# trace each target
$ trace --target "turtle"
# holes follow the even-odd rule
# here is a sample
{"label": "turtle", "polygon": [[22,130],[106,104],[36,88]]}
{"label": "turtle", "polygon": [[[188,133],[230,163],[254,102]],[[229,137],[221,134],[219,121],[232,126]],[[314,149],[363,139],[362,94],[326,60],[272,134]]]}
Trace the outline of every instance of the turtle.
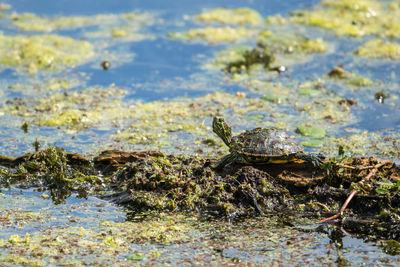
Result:
{"label": "turtle", "polygon": [[230,149],[230,153],[211,165],[216,169],[220,169],[229,163],[233,163],[252,164],[256,163],[263,164],[280,164],[292,162],[304,162],[304,161],[312,163],[315,167],[319,167],[325,158],[320,154],[316,155],[304,153],[304,148],[284,131],[274,128],[263,128],[259,127],[251,130],[247,130],[236,136],[232,137],[232,130],[230,125],[222,118],[214,117],[212,126],[214,133],[216,133]]}

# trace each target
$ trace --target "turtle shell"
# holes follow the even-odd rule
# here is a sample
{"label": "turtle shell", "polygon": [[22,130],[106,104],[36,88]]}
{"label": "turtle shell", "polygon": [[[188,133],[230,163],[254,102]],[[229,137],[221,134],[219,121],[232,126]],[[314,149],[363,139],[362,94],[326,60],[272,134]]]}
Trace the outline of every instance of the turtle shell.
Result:
{"label": "turtle shell", "polygon": [[231,150],[240,154],[244,154],[249,155],[256,157],[258,156],[263,157],[280,157],[285,156],[299,152],[303,151],[303,147],[299,144],[285,132],[274,128],[254,128],[256,129],[246,131],[232,138]]}

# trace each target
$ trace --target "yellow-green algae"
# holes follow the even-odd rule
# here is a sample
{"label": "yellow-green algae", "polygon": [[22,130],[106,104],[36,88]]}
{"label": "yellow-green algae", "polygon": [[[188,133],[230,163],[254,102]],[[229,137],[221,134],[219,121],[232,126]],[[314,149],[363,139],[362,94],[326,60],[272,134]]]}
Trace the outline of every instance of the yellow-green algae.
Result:
{"label": "yellow-green algae", "polygon": [[[201,148],[204,140],[216,139],[218,146],[214,149],[214,153],[221,149],[226,150],[222,143],[212,132],[209,120],[216,115],[224,115],[226,120],[233,124],[269,127],[273,126],[278,128],[295,130],[295,125],[302,121],[312,121],[316,122],[327,130],[333,127],[338,127],[351,121],[353,117],[349,111],[349,107],[341,97],[334,97],[327,95],[323,89],[315,89],[319,84],[305,83],[301,87],[312,89],[314,93],[304,95],[295,88],[284,86],[278,83],[249,80],[244,86],[261,94],[261,98],[254,98],[244,97],[240,94],[214,93],[201,97],[190,99],[183,98],[165,102],[159,101],[131,106],[133,111],[124,113],[129,114],[129,118],[132,120],[131,125],[113,136],[114,140],[136,144],[150,145],[154,147],[166,147],[171,146],[177,141],[182,146],[192,150],[196,147]],[[278,105],[288,105],[301,114],[301,117],[285,114],[279,114]],[[195,135],[187,140],[179,137],[181,132]],[[192,146],[185,146],[190,139]],[[269,98],[271,94],[275,95],[273,99]],[[271,101],[276,104],[265,101]]]}
{"label": "yellow-green algae", "polygon": [[90,38],[103,38],[105,39],[112,38],[115,40],[127,42],[136,42],[141,41],[147,39],[153,38],[153,35],[146,33],[141,33],[140,30],[141,25],[136,25],[126,24],[128,25],[122,24],[124,25],[119,25],[111,27],[101,27],[101,30],[92,31],[85,33],[85,37]]}
{"label": "yellow-green algae", "polygon": [[13,23],[21,30],[28,31],[51,32],[56,30],[69,29],[98,25],[103,27],[118,24],[131,24],[132,22],[139,23],[142,25],[148,25],[153,23],[153,16],[147,13],[130,12],[132,13],[114,14],[100,14],[92,16],[58,16],[50,18],[45,16],[41,16],[31,13],[15,14],[13,17]]}
{"label": "yellow-green algae", "polygon": [[312,11],[305,10],[293,12],[290,18],[291,21],[304,24],[311,26],[316,26],[334,31],[340,35],[361,36],[375,34],[383,37],[396,38],[400,38],[400,10],[398,1],[384,1],[362,0],[324,0]]}
{"label": "yellow-green algae", "polygon": [[78,65],[84,63],[94,56],[94,51],[92,46],[88,41],[76,40],[72,38],[53,35],[31,36],[18,35],[12,36],[0,35],[0,65],[17,67],[21,66],[31,73],[35,73],[39,70],[57,70]]}
{"label": "yellow-green algae", "polygon": [[84,84],[84,81],[75,77],[70,78],[58,77],[50,77],[44,80],[33,80],[32,83],[21,83],[9,84],[8,89],[23,91],[25,93],[39,92],[48,91],[59,91],[64,90],[71,89]]}
{"label": "yellow-green algae", "polygon": [[297,131],[301,134],[305,136],[307,136],[315,138],[320,138],[325,137],[326,133],[326,130],[323,128],[318,126],[305,123],[303,123],[297,126]]}
{"label": "yellow-green algae", "polygon": [[[141,248],[137,244],[177,244],[190,241],[192,236],[199,232],[194,227],[195,218],[185,217],[177,214],[171,215],[163,213],[159,213],[156,219],[147,220],[136,222],[122,222],[104,221],[99,224],[98,228],[89,228],[69,226],[65,227],[49,227],[37,233],[28,233],[24,236],[14,235],[7,239],[0,239],[0,246],[3,251],[9,251],[0,255],[0,261],[16,264],[21,264],[33,266],[44,266],[51,262],[63,265],[80,265],[83,259],[86,264],[103,261],[107,261],[111,263],[119,262],[113,256],[119,256],[128,255],[135,252],[135,250]],[[147,250],[144,256],[148,257],[156,251]],[[86,255],[96,255],[97,260],[91,257],[83,257]],[[136,243],[136,249],[131,245]]]}
{"label": "yellow-green algae", "polygon": [[[218,92],[206,95],[202,97],[192,99],[184,98],[166,102],[160,101],[135,105],[130,107],[131,111],[126,112],[132,121],[131,126],[115,135],[116,140],[125,140],[133,144],[147,144],[157,142],[163,140],[171,142],[171,133],[182,131],[193,133],[200,137],[207,138],[213,135],[210,126],[204,124],[204,120],[212,117],[220,110],[232,108],[235,112],[244,113],[259,107],[265,105],[264,101],[256,99],[251,99],[239,97],[232,94]],[[201,145],[200,140],[197,145]]]}
{"label": "yellow-green algae", "polygon": [[28,225],[32,225],[36,223],[39,224],[45,223],[43,222],[48,219],[49,216],[45,216],[42,214],[38,212],[26,211],[20,208],[15,208],[13,209],[3,209],[0,211],[0,215],[1,219],[0,229],[5,228],[21,228]]}
{"label": "yellow-green algae", "polygon": [[36,100],[31,104],[18,101],[7,104],[2,110],[11,114],[26,117],[32,123],[37,125],[56,126],[62,126],[74,129],[86,128],[102,121],[111,120],[120,117],[123,111],[120,106],[123,102],[119,99],[125,92],[112,85],[106,88],[100,87],[92,87],[86,88],[80,91],[71,91],[60,93],[51,94]]}
{"label": "yellow-green algae", "polygon": [[329,44],[321,38],[312,39],[303,37],[297,34],[294,34],[290,32],[280,31],[281,32],[266,30],[260,32],[258,36],[258,40],[261,44],[268,45],[275,52],[309,54],[315,54],[322,53],[326,52]]}
{"label": "yellow-green algae", "polygon": [[[77,226],[50,227],[37,232],[19,236],[15,235],[12,239],[0,239],[0,246],[3,252],[0,256],[0,260],[6,264],[19,264],[33,266],[46,266],[50,265],[71,266],[84,266],[88,265],[105,266],[157,265],[171,265],[209,263],[220,265],[256,264],[269,265],[279,262],[283,264],[304,263],[304,248],[311,252],[308,256],[321,264],[334,263],[337,257],[335,253],[330,254],[322,259],[319,255],[318,235],[282,226],[282,218],[272,215],[258,219],[248,219],[244,222],[228,224],[220,221],[202,221],[197,218],[178,215],[161,213],[156,218],[152,216],[152,221],[127,222],[119,223],[107,221],[103,222],[97,228],[75,227]],[[228,253],[231,249],[237,257],[227,257],[222,253]],[[311,220],[301,219],[301,225],[311,224]],[[260,247],[267,247],[271,249],[260,252]],[[327,243],[328,249],[335,248]]]}
{"label": "yellow-green algae", "polygon": [[399,43],[391,42],[385,42],[379,39],[374,39],[360,46],[355,52],[355,54],[369,58],[384,58],[394,60],[399,60],[400,58],[400,45]]}
{"label": "yellow-green algae", "polygon": [[169,37],[177,39],[190,40],[196,40],[205,41],[211,43],[211,44],[225,42],[235,42],[246,41],[250,38],[255,37],[256,31],[252,29],[241,27],[236,28],[230,27],[206,27],[204,28],[199,28],[191,29],[185,32],[179,33],[180,32],[174,33],[170,33]]}
{"label": "yellow-green algae", "polygon": [[202,13],[195,16],[195,18],[202,21],[211,22],[217,22],[225,24],[242,25],[247,25],[245,24],[254,25],[259,25],[263,23],[263,20],[261,16],[257,11],[247,8],[227,9],[229,8],[216,8],[206,12]]}
{"label": "yellow-green algae", "polygon": [[370,79],[366,77],[347,71],[342,68],[338,67],[336,67],[329,72],[328,71],[328,76],[332,78],[340,79],[345,80],[347,84],[361,87],[366,86],[372,86],[374,82]]}
{"label": "yellow-green algae", "polygon": [[[273,94],[279,96],[280,101],[276,104],[291,104],[301,115],[307,117],[306,121],[313,121],[326,122],[330,124],[343,123],[351,121],[352,117],[348,106],[343,102],[343,98],[332,96],[327,94],[327,90],[323,88],[324,84],[319,80],[309,82],[305,82],[296,86],[285,86],[279,83],[277,83],[254,79],[243,82],[243,86],[253,91],[264,94]],[[298,121],[303,119],[297,118]]]}
{"label": "yellow-green algae", "polygon": [[383,137],[381,133],[376,133],[365,131],[358,131],[358,133],[354,133],[342,138],[328,137],[325,140],[325,144],[322,149],[324,154],[334,155],[335,151],[337,147],[342,146],[347,155],[353,155],[370,156],[373,150],[373,154],[381,156],[388,158],[399,158],[400,154],[400,135],[397,133],[389,133],[384,135]]}

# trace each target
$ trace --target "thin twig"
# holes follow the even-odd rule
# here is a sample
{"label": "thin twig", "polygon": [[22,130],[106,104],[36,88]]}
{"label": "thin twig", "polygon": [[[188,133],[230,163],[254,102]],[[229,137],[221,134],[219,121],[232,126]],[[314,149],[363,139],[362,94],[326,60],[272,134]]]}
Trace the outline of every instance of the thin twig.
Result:
{"label": "thin twig", "polygon": [[[317,222],[317,223],[321,223],[326,222],[337,219],[337,218],[341,217],[341,216],[354,196],[358,191],[359,190],[353,190],[347,198],[345,202],[340,209],[338,213],[328,218],[326,218]],[[389,161],[384,161],[380,163],[375,165],[376,166],[369,166],[367,167],[372,167],[370,171],[367,176],[364,177],[359,183],[367,181],[374,175],[379,168],[387,164],[393,164],[393,162]],[[363,168],[366,169],[366,167]],[[353,166],[348,166],[351,167]]]}

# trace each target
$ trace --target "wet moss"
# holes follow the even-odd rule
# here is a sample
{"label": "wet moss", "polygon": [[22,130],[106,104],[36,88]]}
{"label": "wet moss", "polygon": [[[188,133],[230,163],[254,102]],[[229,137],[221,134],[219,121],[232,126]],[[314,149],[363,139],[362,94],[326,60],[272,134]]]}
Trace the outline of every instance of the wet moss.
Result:
{"label": "wet moss", "polygon": [[101,179],[94,175],[94,173],[88,161],[83,158],[77,159],[79,164],[72,167],[69,163],[74,161],[73,157],[69,159],[67,153],[61,149],[56,147],[50,147],[35,153],[28,154],[23,158],[15,160],[16,166],[11,170],[5,171],[0,174],[1,182],[2,186],[8,186],[18,184],[23,187],[32,186],[46,187],[50,192],[50,196],[56,204],[63,203],[75,190],[80,197],[87,197],[91,187],[97,185],[101,184]]}

